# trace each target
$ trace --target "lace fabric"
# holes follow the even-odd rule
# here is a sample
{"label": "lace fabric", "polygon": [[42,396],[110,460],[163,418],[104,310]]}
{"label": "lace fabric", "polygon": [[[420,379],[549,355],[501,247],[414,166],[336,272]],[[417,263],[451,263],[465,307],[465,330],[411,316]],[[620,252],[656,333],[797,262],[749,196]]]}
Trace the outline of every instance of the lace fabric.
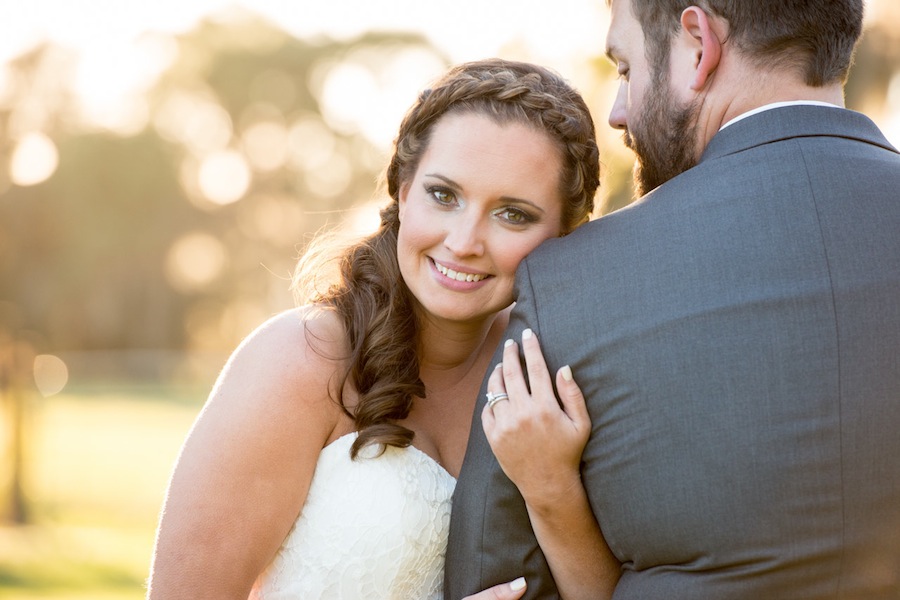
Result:
{"label": "lace fabric", "polygon": [[382,455],[377,455],[378,447],[366,447],[355,461],[350,459],[349,449],[357,434],[351,432],[326,446],[320,454],[306,503],[300,515],[275,558],[261,578],[257,596],[263,600],[308,599],[331,599],[440,600],[452,496],[456,480],[428,455],[413,447],[403,448],[387,447]]}

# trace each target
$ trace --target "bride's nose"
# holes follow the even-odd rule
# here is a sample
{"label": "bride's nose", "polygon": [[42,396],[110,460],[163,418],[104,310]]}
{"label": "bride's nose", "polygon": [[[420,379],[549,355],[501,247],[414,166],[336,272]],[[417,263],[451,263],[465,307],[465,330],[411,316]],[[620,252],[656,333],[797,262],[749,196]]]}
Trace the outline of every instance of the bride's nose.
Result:
{"label": "bride's nose", "polygon": [[484,253],[486,225],[480,217],[481,216],[473,213],[465,215],[460,215],[458,219],[454,219],[448,228],[444,240],[444,246],[456,256],[479,256]]}

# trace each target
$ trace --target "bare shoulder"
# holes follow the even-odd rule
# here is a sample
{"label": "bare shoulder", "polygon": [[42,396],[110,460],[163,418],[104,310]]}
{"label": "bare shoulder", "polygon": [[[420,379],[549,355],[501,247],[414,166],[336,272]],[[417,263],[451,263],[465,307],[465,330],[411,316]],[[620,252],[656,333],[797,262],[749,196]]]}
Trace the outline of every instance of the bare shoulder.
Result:
{"label": "bare shoulder", "polygon": [[304,306],[277,314],[259,326],[241,342],[229,361],[228,369],[236,363],[250,362],[258,367],[282,372],[284,376],[296,376],[298,372],[311,371],[317,372],[324,366],[336,367],[342,363],[346,342],[343,328],[337,315],[329,309],[310,306]]}
{"label": "bare shoulder", "polygon": [[330,310],[313,307],[302,307],[280,313],[259,326],[237,347],[220,375],[210,398],[211,403],[216,401],[251,403],[254,410],[266,412],[271,410],[282,415],[290,414],[325,426],[327,422],[333,426],[341,411],[334,400],[339,393],[344,371],[346,341],[339,318]]}
{"label": "bare shoulder", "polygon": [[[274,316],[251,333],[232,354],[186,440],[173,474],[160,524],[152,584],[166,597],[248,597],[252,583],[283,542],[305,501],[320,452],[343,418],[339,404],[332,399],[333,384],[343,376],[343,335],[338,318],[325,310],[296,309]],[[180,586],[178,593],[168,593]]]}

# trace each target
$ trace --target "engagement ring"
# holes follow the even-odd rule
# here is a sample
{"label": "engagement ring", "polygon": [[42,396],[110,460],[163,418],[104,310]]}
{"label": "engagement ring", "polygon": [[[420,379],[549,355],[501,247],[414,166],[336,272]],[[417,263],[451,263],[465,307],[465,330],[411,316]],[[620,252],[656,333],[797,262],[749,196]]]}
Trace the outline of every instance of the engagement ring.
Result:
{"label": "engagement ring", "polygon": [[489,392],[486,394],[487,400],[487,407],[491,408],[498,402],[504,400],[508,400],[508,394],[502,392],[496,394]]}

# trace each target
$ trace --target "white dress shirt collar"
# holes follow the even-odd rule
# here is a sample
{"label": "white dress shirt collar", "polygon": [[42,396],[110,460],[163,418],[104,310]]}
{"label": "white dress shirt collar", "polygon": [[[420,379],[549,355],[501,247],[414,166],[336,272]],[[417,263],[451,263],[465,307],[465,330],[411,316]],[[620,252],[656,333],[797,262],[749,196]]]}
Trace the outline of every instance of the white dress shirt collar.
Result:
{"label": "white dress shirt collar", "polygon": [[767,104],[741,114],[725,123],[720,129],[721,130],[743,119],[762,112],[773,109],[788,106],[807,105],[822,106],[840,108],[839,106],[829,103],[819,101],[805,100],[799,101],[786,101]]}

